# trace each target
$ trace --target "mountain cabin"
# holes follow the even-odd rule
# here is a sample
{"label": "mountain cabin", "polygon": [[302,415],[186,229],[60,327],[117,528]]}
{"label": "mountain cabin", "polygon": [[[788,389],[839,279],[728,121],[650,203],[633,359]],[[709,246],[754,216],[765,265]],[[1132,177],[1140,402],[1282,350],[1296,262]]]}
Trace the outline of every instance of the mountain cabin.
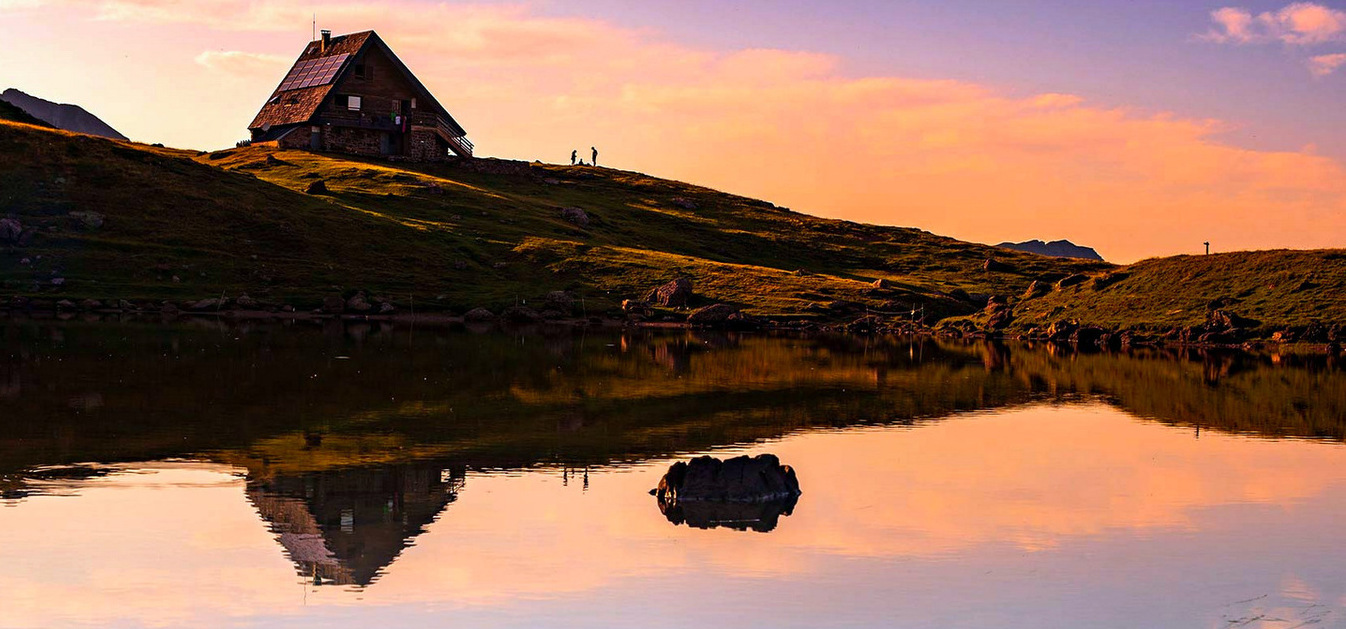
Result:
{"label": "mountain cabin", "polygon": [[422,162],[445,161],[453,155],[471,158],[473,147],[464,130],[373,30],[334,37],[324,30],[320,39],[310,43],[261,109],[249,127],[252,143],[273,143],[283,148],[306,149]]}

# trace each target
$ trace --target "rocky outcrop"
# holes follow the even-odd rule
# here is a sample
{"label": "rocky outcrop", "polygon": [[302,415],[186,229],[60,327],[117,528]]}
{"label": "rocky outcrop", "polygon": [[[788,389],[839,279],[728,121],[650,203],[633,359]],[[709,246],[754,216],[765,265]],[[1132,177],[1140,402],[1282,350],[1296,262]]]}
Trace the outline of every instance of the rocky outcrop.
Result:
{"label": "rocky outcrop", "polygon": [[325,195],[330,194],[329,190],[326,185],[324,180],[320,179],[311,182],[305,189],[305,193],[312,195]]}
{"label": "rocky outcrop", "polygon": [[672,281],[649,291],[642,301],[653,303],[665,307],[686,307],[693,294],[693,285],[690,279],[684,277],[680,277]]}
{"label": "rocky outcrop", "polygon": [[993,258],[986,258],[983,264],[983,270],[987,272],[1010,272],[1014,270],[1013,266],[1007,263],[1002,262]]}

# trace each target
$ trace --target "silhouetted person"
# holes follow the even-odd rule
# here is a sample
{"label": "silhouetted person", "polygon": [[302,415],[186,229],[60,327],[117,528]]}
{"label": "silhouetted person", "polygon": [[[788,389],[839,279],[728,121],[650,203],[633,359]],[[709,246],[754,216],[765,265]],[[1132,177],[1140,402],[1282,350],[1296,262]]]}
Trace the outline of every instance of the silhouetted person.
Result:
{"label": "silhouetted person", "polygon": [[577,150],[572,150],[571,161],[572,166],[576,165],[577,159],[578,159],[577,154],[578,156]]}
{"label": "silhouetted person", "polygon": [[596,167],[598,160],[598,152],[596,147],[591,147],[592,153],[592,165]]}

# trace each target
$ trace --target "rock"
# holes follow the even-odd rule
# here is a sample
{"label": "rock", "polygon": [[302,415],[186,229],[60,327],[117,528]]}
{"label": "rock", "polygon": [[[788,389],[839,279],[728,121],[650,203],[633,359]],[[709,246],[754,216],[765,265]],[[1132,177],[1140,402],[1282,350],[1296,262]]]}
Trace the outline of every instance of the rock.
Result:
{"label": "rock", "polygon": [[1046,332],[1049,339],[1055,341],[1065,341],[1071,338],[1079,327],[1076,322],[1062,320],[1051,323]]}
{"label": "rock", "polygon": [[1055,290],[1059,291],[1069,287],[1075,286],[1083,283],[1089,280],[1088,276],[1081,274],[1073,274],[1059,280],[1055,285]]}
{"label": "rock", "polygon": [[722,460],[708,456],[697,457],[686,463],[680,461],[672,465],[651,493],[663,503],[699,502],[703,501],[751,503],[795,499],[802,494],[795,471],[791,467],[781,464],[775,455],[764,454],[754,457],[743,456]]}
{"label": "rock", "polygon": [[534,310],[526,306],[516,306],[507,307],[501,314],[501,318],[511,323],[521,324],[528,323],[533,323],[541,320],[541,316]]}
{"label": "rock", "polygon": [[396,312],[396,307],[392,304],[388,302],[383,302],[379,307],[379,314],[391,314]]}
{"label": "rock", "polygon": [[1089,283],[1089,287],[1093,290],[1097,291],[1122,281],[1128,278],[1131,274],[1126,272],[1116,271],[1094,277]]}
{"label": "rock", "polygon": [[644,301],[653,303],[665,307],[686,307],[693,294],[693,285],[690,279],[684,277],[680,277],[652,290],[645,296]]}
{"label": "rock", "polygon": [[17,244],[24,231],[22,225],[17,219],[9,218],[0,219],[0,243],[13,244]]}
{"label": "rock", "polygon": [[1288,329],[1284,330],[1278,331],[1272,335],[1271,340],[1275,342],[1282,343],[1292,342],[1295,340],[1296,336],[1293,330]]}
{"label": "rock", "polygon": [[1246,329],[1256,327],[1259,322],[1242,317],[1234,313],[1221,309],[1217,309],[1210,312],[1208,320],[1208,327],[1216,331],[1225,331]]}
{"label": "rock", "polygon": [[738,312],[737,309],[725,304],[716,304],[695,310],[688,315],[687,319],[687,323],[691,325],[711,326],[724,324],[730,321],[730,317]]}
{"label": "rock", "polygon": [[675,197],[670,199],[670,203],[675,206],[687,210],[695,210],[698,208],[697,204],[689,199],[682,197]]}
{"label": "rock", "polygon": [[179,310],[176,305],[170,302],[163,302],[161,309],[162,314],[171,316],[178,314]]}
{"label": "rock", "polygon": [[130,311],[137,310],[137,307],[132,303],[128,301],[124,300],[119,300],[117,303],[117,308],[126,311]]}
{"label": "rock", "polygon": [[1070,340],[1082,346],[1096,345],[1103,337],[1108,332],[1100,327],[1087,326],[1076,329],[1070,336]]}
{"label": "rock", "polygon": [[71,218],[76,220],[83,229],[92,231],[102,227],[104,223],[104,216],[98,212],[88,211],[73,211],[68,214]]}
{"label": "rock", "polygon": [[544,308],[568,314],[573,311],[575,303],[575,298],[569,293],[565,291],[551,291],[544,296]]}
{"label": "rock", "polygon": [[880,278],[875,280],[871,285],[872,288],[878,290],[886,290],[892,288],[892,284],[888,279]]}
{"label": "rock", "polygon": [[321,310],[330,314],[341,314],[345,309],[346,301],[339,295],[330,295],[324,298],[323,304]]}
{"label": "rock", "polygon": [[970,294],[965,290],[961,288],[954,288],[947,293],[950,298],[965,302],[972,302],[973,300]]}
{"label": "rock", "polygon": [[586,212],[582,209],[577,207],[565,207],[560,210],[561,217],[565,220],[574,224],[582,228],[587,228],[590,223],[590,219]]}
{"label": "rock", "polygon": [[223,306],[224,302],[220,299],[212,298],[201,300],[190,305],[189,309],[196,311],[217,310]]}
{"label": "rock", "polygon": [[467,270],[468,266],[467,262],[462,260],[455,260],[452,265],[455,270]]}
{"label": "rock", "polygon": [[846,300],[836,300],[829,303],[827,307],[828,311],[838,314],[849,314],[863,311],[865,308],[863,304],[857,302]]}
{"label": "rock", "polygon": [[86,299],[80,302],[80,308],[87,310],[95,310],[100,309],[104,306],[99,300],[93,299]]}
{"label": "rock", "polygon": [[1021,295],[1021,299],[1031,299],[1046,293],[1050,290],[1049,286],[1043,282],[1037,280],[1033,280],[1023,294]]}
{"label": "rock", "polygon": [[76,304],[72,301],[63,299],[55,303],[58,310],[72,310],[76,308]]}
{"label": "rock", "polygon": [[986,258],[983,264],[983,270],[987,272],[1009,272],[1014,270],[1013,266],[1003,262],[1001,262],[993,258]]}
{"label": "rock", "polygon": [[543,183],[547,185],[552,185],[552,186],[561,184],[561,180],[554,178],[544,178]]}
{"label": "rock", "polygon": [[325,180],[318,179],[311,182],[305,189],[305,193],[312,195],[326,195],[331,194],[325,183]]}
{"label": "rock", "polygon": [[[257,301],[245,293],[241,295],[235,300],[235,304],[240,308],[249,309],[255,308],[259,305]],[[268,157],[272,157],[269,154]]]}
{"label": "rock", "polygon": [[65,278],[61,277],[55,277],[50,280],[50,284],[53,286],[63,286],[66,282]]}
{"label": "rock", "polygon": [[629,314],[634,314],[642,316],[649,316],[653,314],[653,310],[648,303],[642,301],[632,300],[623,300],[621,304],[622,310]]}
{"label": "rock", "polygon": [[493,321],[496,319],[496,315],[489,310],[484,308],[476,308],[465,313],[464,318],[465,320],[473,322],[480,322]]}
{"label": "rock", "polygon": [[359,292],[344,303],[346,310],[359,313],[366,313],[374,308],[369,302],[364,292]]}
{"label": "rock", "polygon": [[427,192],[433,195],[440,195],[444,194],[444,189],[439,184],[434,182],[430,182],[425,185],[425,188]]}
{"label": "rock", "polygon": [[20,260],[20,264],[26,266],[31,264],[31,259],[27,257],[25,257]]}

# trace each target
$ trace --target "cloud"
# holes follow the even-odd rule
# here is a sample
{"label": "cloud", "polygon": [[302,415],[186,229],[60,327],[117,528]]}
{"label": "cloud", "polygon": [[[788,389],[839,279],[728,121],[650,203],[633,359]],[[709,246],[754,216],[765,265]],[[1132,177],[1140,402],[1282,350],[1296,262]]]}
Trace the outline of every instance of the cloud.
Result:
{"label": "cloud", "polygon": [[1346,53],[1335,53],[1316,56],[1309,59],[1308,63],[1310,71],[1314,76],[1319,77],[1327,76],[1335,71],[1340,67],[1346,64]]}
{"label": "cloud", "polygon": [[1287,45],[1307,46],[1343,40],[1346,36],[1346,13],[1313,2],[1295,2],[1275,11],[1267,11],[1254,16],[1249,10],[1235,7],[1224,7],[1211,12],[1211,20],[1215,23],[1208,32],[1198,35],[1198,39],[1218,43],[1243,44],[1281,42]]}
{"label": "cloud", "polygon": [[205,51],[195,57],[196,63],[209,69],[233,76],[252,77],[256,76],[275,77],[292,63],[291,59],[277,55],[237,51]]}

